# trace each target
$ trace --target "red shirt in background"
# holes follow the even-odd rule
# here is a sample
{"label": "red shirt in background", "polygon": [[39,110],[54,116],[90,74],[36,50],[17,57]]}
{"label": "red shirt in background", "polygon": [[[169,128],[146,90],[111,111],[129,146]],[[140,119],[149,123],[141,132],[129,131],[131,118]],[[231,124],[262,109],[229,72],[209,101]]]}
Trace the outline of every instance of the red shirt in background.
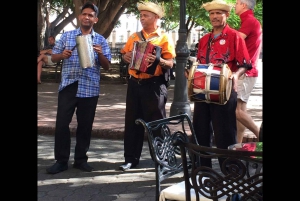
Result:
{"label": "red shirt in background", "polygon": [[241,26],[239,30],[238,31],[243,33],[248,36],[245,39],[245,41],[248,51],[252,64],[253,69],[246,71],[247,76],[252,77],[256,77],[258,76],[258,72],[257,67],[259,56],[261,51],[262,41],[262,30],[260,22],[256,19],[252,10],[248,10],[246,11],[240,15],[241,22]]}

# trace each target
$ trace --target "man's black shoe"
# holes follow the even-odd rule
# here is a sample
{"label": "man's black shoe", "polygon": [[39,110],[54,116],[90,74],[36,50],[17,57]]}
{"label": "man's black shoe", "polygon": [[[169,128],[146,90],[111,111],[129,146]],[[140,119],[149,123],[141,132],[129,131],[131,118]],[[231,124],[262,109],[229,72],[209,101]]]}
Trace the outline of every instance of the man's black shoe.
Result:
{"label": "man's black shoe", "polygon": [[60,163],[56,162],[55,164],[50,167],[46,169],[47,173],[51,174],[55,174],[66,170],[68,169],[68,164],[66,163]]}
{"label": "man's black shoe", "polygon": [[119,170],[121,170],[125,171],[131,168],[133,168],[137,166],[137,164],[129,163],[126,163],[122,164],[120,167],[119,165]]}
{"label": "man's black shoe", "polygon": [[87,164],[89,163],[85,162],[81,163],[76,163],[76,162],[73,164],[73,168],[79,169],[83,171],[90,172],[91,172],[95,169],[94,168]]}

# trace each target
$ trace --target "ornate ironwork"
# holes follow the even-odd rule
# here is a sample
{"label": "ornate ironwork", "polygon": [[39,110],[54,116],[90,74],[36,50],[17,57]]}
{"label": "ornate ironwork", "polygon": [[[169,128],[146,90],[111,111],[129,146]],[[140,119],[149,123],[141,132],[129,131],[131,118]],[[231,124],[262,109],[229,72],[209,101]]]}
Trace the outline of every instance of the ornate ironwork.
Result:
{"label": "ornate ironwork", "polygon": [[192,128],[192,123],[187,113],[159,120],[146,123],[144,120],[140,119],[135,120],[136,124],[142,124],[144,127],[147,134],[150,151],[152,159],[155,163],[156,183],[156,200],[158,201],[161,189],[160,185],[162,181],[174,175],[183,171],[183,166],[181,160],[180,146],[173,144],[174,140],[180,138],[185,141],[189,141],[189,139],[193,139],[196,143],[196,138],[194,135],[190,136],[187,132],[195,133],[189,130]]}
{"label": "ornate ironwork", "polygon": [[[231,150],[214,148],[202,146],[184,141],[183,138],[179,138],[174,141],[175,145],[180,145],[181,149],[181,155],[183,164],[186,187],[185,191],[190,193],[190,189],[194,189],[196,193],[196,201],[199,201],[199,194],[203,195],[203,196],[216,201],[221,198],[230,201],[233,196],[238,196],[238,200],[253,201],[263,201],[263,161],[262,152],[252,151]],[[201,162],[201,158],[211,158],[209,159],[225,158],[221,165],[221,173],[219,173],[210,167],[203,166],[199,165],[199,159]],[[186,200],[189,201],[191,200],[190,194],[186,192]],[[187,152],[189,153],[190,157],[186,157]],[[191,161],[192,165],[191,170],[189,165]]]}

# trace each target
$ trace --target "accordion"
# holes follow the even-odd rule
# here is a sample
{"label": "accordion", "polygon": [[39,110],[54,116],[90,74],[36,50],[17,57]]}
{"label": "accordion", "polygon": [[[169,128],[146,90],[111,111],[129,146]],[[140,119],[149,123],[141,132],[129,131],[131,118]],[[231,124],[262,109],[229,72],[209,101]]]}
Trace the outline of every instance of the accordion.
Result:
{"label": "accordion", "polygon": [[[132,69],[136,70],[139,72],[143,72],[149,74],[154,75],[155,71],[160,59],[161,53],[161,47],[154,45],[147,41],[135,41],[132,53],[132,57],[131,62],[129,68]],[[148,67],[149,63],[150,62],[146,61],[146,58],[149,53],[156,55],[156,58],[152,65]]]}

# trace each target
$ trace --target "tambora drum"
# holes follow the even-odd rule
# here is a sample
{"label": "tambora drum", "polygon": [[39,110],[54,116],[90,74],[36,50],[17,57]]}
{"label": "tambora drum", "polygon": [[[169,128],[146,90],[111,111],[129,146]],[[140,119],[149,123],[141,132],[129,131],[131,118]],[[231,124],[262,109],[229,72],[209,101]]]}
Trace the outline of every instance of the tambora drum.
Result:
{"label": "tambora drum", "polygon": [[226,104],[230,97],[232,86],[232,80],[228,78],[233,74],[227,64],[214,64],[210,63],[208,64],[199,64],[190,68],[188,80],[188,94],[190,101],[199,102],[205,102],[219,104],[223,105]]}

